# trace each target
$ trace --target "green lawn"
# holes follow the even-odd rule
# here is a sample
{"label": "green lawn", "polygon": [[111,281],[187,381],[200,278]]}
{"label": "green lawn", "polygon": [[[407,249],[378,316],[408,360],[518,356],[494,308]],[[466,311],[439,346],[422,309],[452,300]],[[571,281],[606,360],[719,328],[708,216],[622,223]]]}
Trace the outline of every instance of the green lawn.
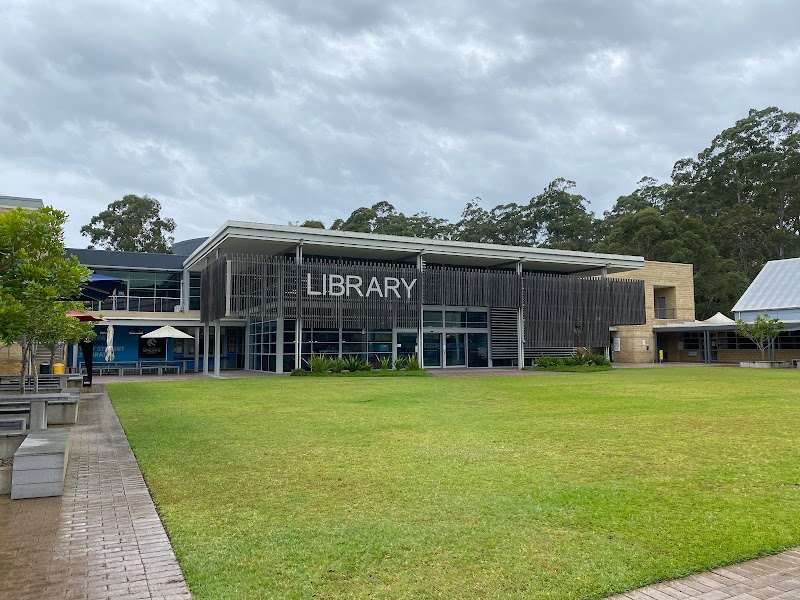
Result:
{"label": "green lawn", "polygon": [[199,598],[354,598],[597,598],[626,589],[783,549],[800,543],[800,371],[711,368],[619,369],[601,373],[475,378],[267,378],[108,385],[108,389],[164,521],[192,591]]}

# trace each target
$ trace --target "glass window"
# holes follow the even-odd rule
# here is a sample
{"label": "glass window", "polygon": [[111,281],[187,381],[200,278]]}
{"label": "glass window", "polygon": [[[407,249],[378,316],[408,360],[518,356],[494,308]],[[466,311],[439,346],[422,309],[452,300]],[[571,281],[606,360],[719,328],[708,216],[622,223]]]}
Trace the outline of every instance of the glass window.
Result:
{"label": "glass window", "polygon": [[467,326],[471,328],[487,328],[488,324],[488,313],[484,312],[467,312]]}
{"label": "glass window", "polygon": [[443,327],[442,311],[438,310],[423,310],[423,327]]}
{"label": "glass window", "polygon": [[409,333],[399,332],[397,335],[397,356],[401,357],[416,356],[416,351],[417,337],[416,333]]}
{"label": "glass window", "polygon": [[392,331],[369,331],[369,342],[386,342],[391,343],[392,337]]}
{"label": "glass window", "polygon": [[343,342],[342,347],[342,354],[364,354],[366,350],[367,344],[363,343],[349,343]]}
{"label": "glass window", "polygon": [[445,311],[445,327],[466,327],[466,317],[467,313],[464,311]]}
{"label": "glass window", "polygon": [[391,353],[391,342],[381,342],[379,343],[369,343],[369,352],[371,355],[377,353]]}
{"label": "glass window", "polygon": [[342,342],[363,342],[367,341],[366,335],[361,332],[346,331],[342,332]]}
{"label": "glass window", "polygon": [[316,343],[338,343],[339,339],[338,331],[314,331],[313,336],[313,341]]}
{"label": "glass window", "polygon": [[441,333],[423,333],[423,358],[425,367],[441,367]]}
{"label": "glass window", "polygon": [[137,272],[131,274],[130,281],[130,286],[133,288],[147,288],[154,289],[155,285],[155,281],[154,277],[152,273],[143,273]]}

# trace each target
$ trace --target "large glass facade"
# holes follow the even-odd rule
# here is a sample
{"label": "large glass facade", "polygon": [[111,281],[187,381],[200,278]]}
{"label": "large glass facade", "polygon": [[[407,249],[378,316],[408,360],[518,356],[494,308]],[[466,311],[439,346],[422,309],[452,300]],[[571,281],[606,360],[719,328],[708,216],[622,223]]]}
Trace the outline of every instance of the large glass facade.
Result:
{"label": "large glass facade", "polygon": [[[99,274],[120,279],[121,283],[114,294],[102,302],[93,302],[90,309],[101,311],[169,312],[174,312],[176,306],[180,306],[181,290],[181,273],[166,271],[141,271],[107,270],[101,269],[94,271]],[[199,309],[199,295],[197,305]]]}
{"label": "large glass facade", "polygon": [[482,308],[427,307],[423,312],[423,363],[425,368],[448,367],[489,367],[488,311]]}
{"label": "large glass facade", "polygon": [[[432,307],[423,311],[424,330],[422,341],[422,358],[425,368],[450,367],[489,367],[488,312],[484,309]],[[300,349],[301,367],[307,368],[313,354],[344,358],[355,356],[376,366],[381,359],[408,358],[419,354],[417,331],[382,329],[351,330],[331,328],[302,328]],[[251,322],[248,329],[249,369],[275,371],[280,360],[282,372],[289,372],[295,368],[296,336],[296,320],[283,320],[282,357],[278,351],[280,321]]]}
{"label": "large glass facade", "polygon": [[253,370],[276,371],[277,359],[277,343],[278,321],[267,321],[252,323],[249,328],[248,338],[250,362],[248,368]]}

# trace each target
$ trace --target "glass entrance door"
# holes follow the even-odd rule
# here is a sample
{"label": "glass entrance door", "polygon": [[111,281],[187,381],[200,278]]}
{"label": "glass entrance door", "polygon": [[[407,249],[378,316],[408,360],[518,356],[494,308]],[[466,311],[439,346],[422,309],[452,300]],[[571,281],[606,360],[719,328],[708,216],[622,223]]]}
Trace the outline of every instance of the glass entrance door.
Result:
{"label": "glass entrance door", "polygon": [[445,333],[445,366],[466,366],[466,356],[465,333]]}
{"label": "glass entrance door", "polygon": [[438,333],[423,333],[423,360],[425,368],[432,367],[442,367],[441,356],[441,338],[442,334]]}
{"label": "glass entrance door", "polygon": [[467,333],[468,343],[468,367],[488,367],[488,334],[484,333]]}

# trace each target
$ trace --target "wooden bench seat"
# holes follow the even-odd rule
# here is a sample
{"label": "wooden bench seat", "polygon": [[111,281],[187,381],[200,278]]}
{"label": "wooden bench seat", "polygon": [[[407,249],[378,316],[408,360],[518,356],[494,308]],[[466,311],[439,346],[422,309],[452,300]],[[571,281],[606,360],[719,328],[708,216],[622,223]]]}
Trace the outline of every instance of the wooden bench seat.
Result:
{"label": "wooden bench seat", "polygon": [[71,428],[56,428],[39,431],[30,432],[14,454],[12,472],[11,499],[17,499],[59,496],[63,494],[63,483],[68,462]]}

